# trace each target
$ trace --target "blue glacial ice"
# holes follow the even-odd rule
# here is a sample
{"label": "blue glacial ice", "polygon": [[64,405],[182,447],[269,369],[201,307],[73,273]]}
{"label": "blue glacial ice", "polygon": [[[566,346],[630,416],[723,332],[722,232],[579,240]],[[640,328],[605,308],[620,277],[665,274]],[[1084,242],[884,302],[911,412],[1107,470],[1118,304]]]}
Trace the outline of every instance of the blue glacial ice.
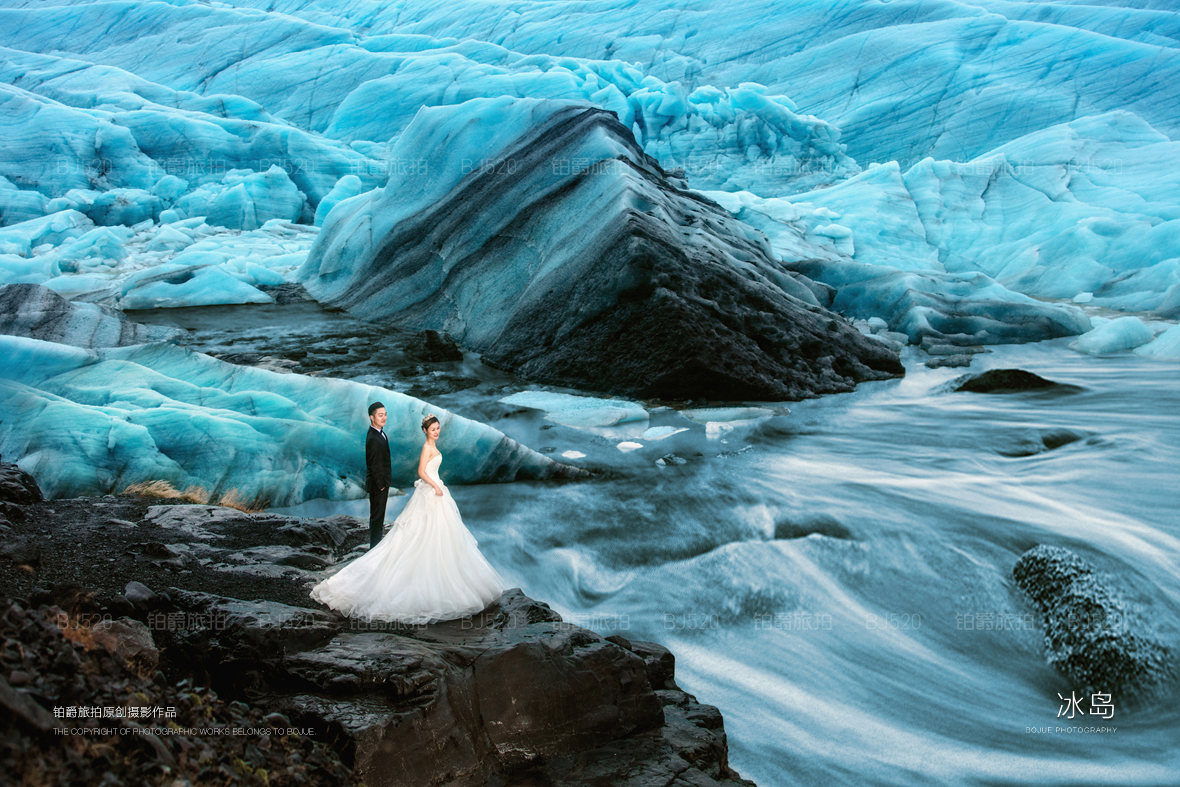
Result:
{"label": "blue glacial ice", "polygon": [[[232,168],[248,164],[244,151],[256,152],[255,164],[270,159],[302,162],[296,183],[314,207],[343,171],[323,160],[353,152],[333,140],[347,142],[373,160],[349,162],[363,173],[380,173],[421,159],[388,158],[386,144],[404,129],[420,107],[457,104],[473,98],[501,96],[581,100],[615,112],[649,153],[669,167],[682,167],[698,184],[719,188],[766,189],[796,183],[796,188],[831,182],[858,170],[831,123],[799,111],[789,98],[748,79],[723,86],[660,79],[634,63],[618,58],[586,59],[517,52],[492,43],[393,33],[361,37],[340,27],[301,23],[295,15],[261,14],[229,7],[153,6],[136,25],[128,23],[117,5],[101,4],[73,10],[79,26],[108,32],[86,41],[65,32],[48,8],[0,10],[0,43],[9,46],[13,63],[0,77],[24,90],[93,113],[95,105],[126,110],[109,118],[129,128],[145,154],[160,162],[193,157],[166,143],[177,136],[165,121],[163,107],[174,106],[172,125],[182,125],[186,146]],[[292,125],[288,150],[273,137],[284,120]],[[39,53],[69,52],[73,60]],[[248,63],[244,61],[242,40],[249,41]],[[300,129],[315,132],[314,141]]]}
{"label": "blue glacial ice", "polygon": [[68,297],[79,297],[124,309],[160,308],[239,303],[270,303],[273,299],[263,288],[284,283],[292,271],[302,264],[317,234],[315,228],[274,218],[255,230],[243,231],[208,225],[202,217],[159,224],[147,221],[131,226],[96,226],[89,218],[73,209],[0,228],[0,284],[22,282],[44,285]]}
{"label": "blue glacial ice", "polygon": [[607,427],[626,423],[646,421],[648,417],[647,411],[641,403],[627,400],[590,397],[546,391],[530,390],[515,393],[501,399],[502,403],[544,411],[547,419],[564,425],[576,427]]}
{"label": "blue glacial ice", "polygon": [[[56,211],[78,211],[98,225],[161,224],[159,245],[177,242],[161,227],[200,216],[207,224],[251,231],[273,218],[321,225],[332,208],[408,169],[434,172],[450,163],[434,149],[399,144],[418,110],[498,97],[575,100],[612,110],[648,153],[766,232],[786,260],[839,261],[824,276],[815,262],[802,269],[842,292],[817,290],[817,298],[860,316],[880,316],[911,340],[1010,341],[1086,331],[1082,312],[1028,300],[1069,300],[1174,319],[1180,315],[1180,240],[1176,226],[1178,94],[1160,86],[1180,83],[1177,17],[1164,5],[1157,9],[940,0],[919,3],[776,4],[765,0],[728,8],[657,0],[644,6],[590,0],[572,30],[565,3],[494,0],[478,10],[413,1],[388,7],[303,0],[244,0],[235,4],[40,4],[0,2],[0,122],[6,143],[0,151],[0,224],[13,225]],[[195,283],[130,297],[138,305],[259,301],[265,281],[238,270],[194,274]],[[102,272],[84,264],[49,275],[26,255],[0,258],[3,281],[43,281],[68,294],[109,297],[98,285],[136,258],[102,255]],[[1028,317],[1033,327],[1022,336],[1010,327]]]}
{"label": "blue glacial ice", "polygon": [[237,169],[228,171],[219,183],[206,183],[176,200],[172,207],[179,218],[202,216],[208,224],[248,230],[256,229],[272,219],[279,219],[291,222],[298,221],[308,208],[305,195],[294,184],[284,169],[273,163],[264,173],[246,169]]}
{"label": "blue glacial ice", "polygon": [[[31,216],[38,194],[45,198],[44,210],[79,209],[98,223],[134,223],[172,208],[182,218],[208,214],[211,222],[238,229],[254,229],[270,218],[311,219],[315,207],[342,177],[353,174],[372,187],[378,184],[384,166],[341,142],[312,133],[273,117],[252,102],[235,95],[198,95],[152,83],[117,68],[0,46],[0,123],[6,143],[0,151],[0,173],[20,194],[0,184],[0,212],[6,225]],[[0,9],[0,41],[7,30],[13,12]],[[29,47],[31,41],[19,34],[8,43]]]}
{"label": "blue glacial ice", "polygon": [[1027,339],[1084,332],[1088,322],[1076,308],[1044,301],[1071,300],[1109,308],[1174,315],[1180,291],[1180,146],[1130,113],[1114,112],[1036,131],[969,162],[923,160],[903,172],[896,163],[877,165],[833,187],[782,198],[762,198],[751,194],[710,192],[710,196],[768,235],[776,252],[788,259],[805,260],[797,269],[837,290],[834,307],[860,317],[879,316],[917,343],[930,333],[956,334],[982,342],[1019,341],[1019,331],[998,328],[987,321],[1030,326]]}
{"label": "blue glacial ice", "polygon": [[1142,310],[1157,309],[1169,287],[1180,283],[1180,224],[1180,146],[1130,113],[1116,112],[1039,130],[964,164],[926,159],[903,172],[894,164],[877,167],[826,191],[795,195],[792,202],[827,208],[841,216],[824,221],[846,227],[854,260],[897,269],[986,274],[1008,288],[1044,299],[1071,299],[1083,292],[1094,293],[1093,304]]}
{"label": "blue glacial ice", "polygon": [[[434,173],[452,163],[436,149],[402,144],[403,132],[421,108],[457,105],[483,96],[578,100],[614,111],[648,153],[767,233],[778,253],[841,292],[816,288],[816,298],[862,317],[879,316],[912,341],[1003,342],[1085,332],[1089,325],[1080,311],[1036,301],[1089,299],[1094,306],[1180,317],[1180,242],[1176,231],[1178,96],[1153,86],[1177,83],[1176,16],[1161,10],[933,0],[919,4],[774,5],[766,0],[728,8],[656,0],[640,12],[630,4],[593,0],[571,31],[565,3],[499,0],[473,10],[415,2],[382,7],[293,0],[228,5],[152,4],[129,14],[123,4],[74,4],[66,27],[57,8],[16,1],[0,4],[0,99],[7,144],[0,152],[0,222],[11,225],[51,211],[78,210],[100,226],[203,217],[208,224],[251,230],[274,218],[321,225],[334,207],[409,170]],[[261,301],[259,284],[241,271],[201,273],[194,284],[130,298],[139,305]],[[103,276],[81,269],[50,285],[73,294],[83,294]],[[4,281],[38,281],[28,262],[4,260]],[[73,36],[71,29],[105,30],[103,36]]]}
{"label": "blue glacial ice", "polygon": [[1071,346],[1082,352],[1097,355],[1117,352],[1139,347],[1152,341],[1154,334],[1151,328],[1137,317],[1127,316],[1109,320],[1095,320],[1096,327],[1078,337]]}
{"label": "blue glacial ice", "polygon": [[1151,341],[1136,348],[1133,352],[1144,357],[1162,360],[1180,361],[1180,325],[1173,324],[1162,333]]}
{"label": "blue glacial ice", "polygon": [[1180,83],[1179,27],[1172,2],[1136,3],[1148,8],[1101,7],[1096,4],[1021,3],[1008,0],[893,2],[782,3],[775,0],[754,0],[736,5],[656,0],[645,4],[599,0],[580,3],[574,18],[567,3],[530,0],[491,0],[476,7],[415,0],[382,7],[317,0],[249,0],[249,4],[337,27],[364,25],[367,35],[392,34],[486,41],[524,54],[640,62],[648,73],[661,81],[734,87],[747,80],[762,83],[773,93],[789,96],[795,105],[841,129],[850,156],[862,164],[898,160],[905,168],[927,156],[965,161],[1039,128],[1117,109],[1129,109],[1169,135],[1180,133],[1180,94],[1168,86]]}
{"label": "blue glacial ice", "polygon": [[276,505],[291,505],[313,498],[341,499],[361,496],[364,476],[363,441],[368,403],[377,399],[386,404],[395,483],[407,484],[414,478],[421,441],[419,422],[426,411],[439,415],[444,428],[439,448],[447,455],[444,478],[452,483],[474,483],[545,477],[562,471],[562,466],[487,426],[397,392],[343,380],[280,373],[227,363],[165,343],[89,350],[31,338],[0,335],[0,354],[7,360],[0,376],[0,454],[35,475],[47,495],[57,497],[118,492],[131,483],[161,479],[179,488],[199,486],[218,496],[235,488],[243,499],[265,499]]}

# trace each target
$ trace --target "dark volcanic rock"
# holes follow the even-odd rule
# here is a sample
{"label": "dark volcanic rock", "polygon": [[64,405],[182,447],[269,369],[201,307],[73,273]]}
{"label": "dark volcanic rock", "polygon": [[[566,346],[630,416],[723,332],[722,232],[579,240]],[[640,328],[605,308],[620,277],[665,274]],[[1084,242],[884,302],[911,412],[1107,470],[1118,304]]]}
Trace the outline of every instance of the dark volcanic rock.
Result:
{"label": "dark volcanic rock", "polygon": [[283,284],[273,285],[259,285],[258,288],[272,297],[277,304],[287,304],[308,302],[313,300],[308,294],[303,286],[297,283],[285,282]]}
{"label": "dark volcanic rock", "polygon": [[748,784],[729,771],[720,713],[674,687],[672,656],[658,645],[605,638],[564,622],[551,610],[513,589],[481,616],[427,626],[398,626],[343,619],[331,613],[187,593],[179,601],[190,611],[199,610],[215,623],[201,630],[176,632],[176,646],[207,664],[233,664],[235,685],[217,685],[219,692],[247,691],[254,704],[273,709],[300,723],[329,731],[367,785],[476,785],[544,779],[541,783],[631,783],[626,776],[639,772],[667,774],[660,784],[677,776],[693,784]]}
{"label": "dark volcanic rock", "polygon": [[[61,606],[75,619],[98,621],[70,627],[85,653],[55,634],[51,652],[4,650],[21,662],[5,663],[9,686],[0,685],[0,700],[11,719],[7,733],[24,752],[38,752],[66,782],[91,782],[93,772],[113,772],[129,783],[140,783],[165,765],[194,783],[236,783],[266,768],[270,784],[339,784],[350,780],[324,756],[327,742],[351,769],[351,779],[370,785],[600,784],[749,785],[729,768],[721,715],[676,687],[674,658],[660,645],[609,638],[564,622],[553,610],[513,589],[479,616],[425,626],[368,623],[313,606],[307,591],[327,572],[299,565],[334,566],[367,544],[367,523],[343,517],[309,520],[200,505],[154,505],[134,497],[31,503],[13,535],[18,539],[52,538],[72,548],[47,550],[39,564],[20,572],[0,553],[0,592]],[[192,734],[97,737],[95,748],[70,755],[63,737],[37,732],[52,696],[57,704],[122,705],[132,691],[142,691],[151,704],[178,705],[177,725],[192,728],[228,721],[236,727],[292,726],[299,735],[259,737],[277,750],[243,747],[248,739]],[[16,684],[36,686],[40,693],[23,696]],[[101,753],[113,751],[122,759],[113,766]],[[212,691],[174,689],[178,685],[210,687]]]}
{"label": "dark volcanic rock", "polygon": [[1031,456],[1054,450],[1084,440],[1095,440],[1096,436],[1089,432],[1060,428],[1051,428],[1047,429],[1030,429],[1015,437],[1011,443],[996,447],[997,452],[1004,456],[1017,457],[1024,457]]}
{"label": "dark volcanic rock", "polygon": [[1021,555],[1013,569],[1013,577],[1041,611],[1044,623],[1046,655],[1050,664],[1074,681],[1073,687],[1085,691],[1111,693],[1116,703],[1146,701],[1175,678],[1174,652],[1147,631],[1137,619],[1134,608],[1085,560],[1068,549],[1040,544]]}
{"label": "dark volcanic rock", "polygon": [[157,599],[157,595],[142,583],[134,580],[127,583],[123,595],[128,602],[134,605],[145,608],[150,608]]}
{"label": "dark volcanic rock", "polygon": [[954,354],[956,355],[935,356],[926,361],[925,364],[928,368],[939,368],[943,367],[956,368],[966,367],[970,366],[973,360],[974,356],[969,354]]}
{"label": "dark volcanic rock", "polygon": [[89,303],[76,303],[67,300],[49,288],[35,284],[11,284],[0,287],[0,332],[88,348],[130,345],[165,340],[176,335],[178,330],[157,326],[149,326],[132,322],[116,310]]}
{"label": "dark volcanic rock", "polygon": [[950,385],[951,390],[980,393],[1008,393],[1053,390],[1059,392],[1069,392],[1081,390],[1075,386],[1053,382],[1033,373],[1019,369],[992,369],[976,375],[966,376],[954,380]]}
{"label": "dark volcanic rock", "polygon": [[150,631],[143,622],[129,618],[124,618],[117,620],[101,620],[90,627],[89,633],[94,642],[103,647],[122,661],[132,671],[144,677],[150,676],[156,669],[159,659],[159,654]]}
{"label": "dark volcanic rock", "polygon": [[21,469],[17,465],[0,462],[0,503],[12,503],[18,506],[41,501],[43,496],[36,482],[30,474]]}
{"label": "dark volcanic rock", "polygon": [[502,134],[489,150],[484,124],[471,122],[472,101],[460,111],[440,107],[419,114],[398,141],[409,149],[445,138],[456,160],[464,153],[487,164],[464,172],[458,167],[430,173],[429,184],[418,175],[395,176],[386,188],[333,209],[299,276],[313,296],[363,316],[408,328],[445,330],[488,362],[531,380],[643,397],[769,400],[797,399],[852,389],[857,382],[903,375],[896,351],[862,335],[843,319],[821,307],[810,288],[771,255],[766,239],[710,201],[670,180],[609,111],[561,102],[491,100],[478,105],[495,117],[499,127],[529,129],[513,139]]}
{"label": "dark volcanic rock", "polygon": [[407,345],[406,350],[407,357],[418,362],[437,363],[459,361],[463,360],[463,354],[456,341],[447,334],[432,330],[424,330],[418,336],[418,341]]}
{"label": "dark volcanic rock", "polygon": [[[335,750],[258,709],[223,699],[211,690],[157,670],[136,671],[98,642],[90,631],[106,625],[105,618],[88,613],[56,607],[33,608],[9,596],[0,607],[0,761],[6,783],[33,785],[65,784],[88,785],[208,784],[341,785],[356,783]],[[80,714],[95,707],[123,711],[114,718]],[[128,708],[141,715],[128,718]]]}

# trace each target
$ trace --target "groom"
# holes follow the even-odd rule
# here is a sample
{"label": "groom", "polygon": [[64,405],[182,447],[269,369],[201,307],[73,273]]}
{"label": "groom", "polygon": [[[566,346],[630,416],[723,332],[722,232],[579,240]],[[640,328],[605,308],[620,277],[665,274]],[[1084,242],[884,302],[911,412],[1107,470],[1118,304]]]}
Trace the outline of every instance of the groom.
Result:
{"label": "groom", "polygon": [[370,507],[370,548],[375,547],[382,538],[386,508],[391,478],[391,459],[388,441],[383,429],[387,419],[386,409],[381,402],[373,402],[368,408],[370,427],[367,431],[365,447],[366,461],[366,487],[369,493]]}

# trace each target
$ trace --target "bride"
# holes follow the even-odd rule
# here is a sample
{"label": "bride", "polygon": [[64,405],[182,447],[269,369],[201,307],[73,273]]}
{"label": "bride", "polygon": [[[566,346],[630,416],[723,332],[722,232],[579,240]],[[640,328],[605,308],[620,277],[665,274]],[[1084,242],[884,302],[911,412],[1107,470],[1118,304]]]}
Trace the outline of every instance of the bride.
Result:
{"label": "bride", "polygon": [[412,496],[385,537],[375,547],[311,589],[310,597],[344,614],[356,617],[414,624],[453,619],[476,614],[498,599],[505,588],[502,578],[477,549],[477,541],[465,527],[453,498],[437,474],[442,457],[436,445],[442,427],[437,417],[429,415],[421,422],[426,438],[418,464],[418,476]]}

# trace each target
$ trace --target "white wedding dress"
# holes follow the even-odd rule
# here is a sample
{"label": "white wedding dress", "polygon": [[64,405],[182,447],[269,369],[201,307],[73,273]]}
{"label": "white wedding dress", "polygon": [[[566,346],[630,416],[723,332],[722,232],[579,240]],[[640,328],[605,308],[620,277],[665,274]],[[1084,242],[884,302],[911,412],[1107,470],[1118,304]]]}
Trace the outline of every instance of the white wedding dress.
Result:
{"label": "white wedding dress", "polygon": [[442,455],[437,455],[427,462],[426,472],[445,492],[439,497],[430,485],[420,479],[415,482],[414,492],[390,530],[377,545],[313,588],[312,598],[346,615],[368,619],[415,624],[466,617],[479,612],[499,598],[505,588],[503,580],[478,550],[477,541],[463,523],[456,504],[437,474]]}

